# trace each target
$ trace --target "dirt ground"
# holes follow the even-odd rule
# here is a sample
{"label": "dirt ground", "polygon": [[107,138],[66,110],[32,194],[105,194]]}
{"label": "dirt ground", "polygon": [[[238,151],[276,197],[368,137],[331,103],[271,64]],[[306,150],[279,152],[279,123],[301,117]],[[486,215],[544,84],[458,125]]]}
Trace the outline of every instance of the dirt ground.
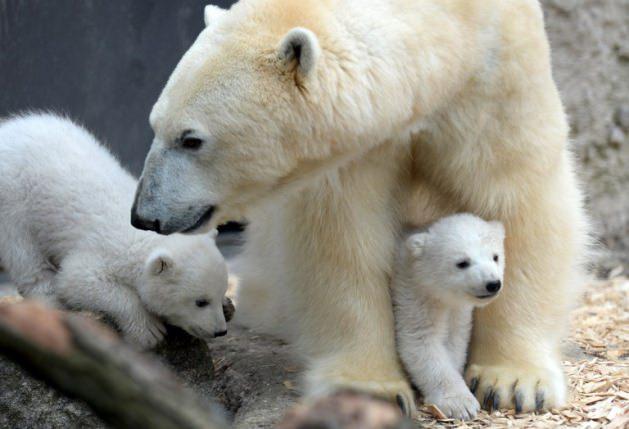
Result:
{"label": "dirt ground", "polygon": [[490,414],[482,412],[476,420],[469,422],[435,419],[440,412],[430,407],[424,407],[418,420],[423,427],[446,428],[539,428],[560,427],[593,429],[598,428],[622,429],[629,428],[629,278],[616,276],[613,271],[607,280],[593,282],[588,288],[581,305],[572,313],[570,337],[564,347],[564,368],[568,377],[571,392],[569,405],[563,409],[542,413],[517,415],[513,412],[497,412]]}

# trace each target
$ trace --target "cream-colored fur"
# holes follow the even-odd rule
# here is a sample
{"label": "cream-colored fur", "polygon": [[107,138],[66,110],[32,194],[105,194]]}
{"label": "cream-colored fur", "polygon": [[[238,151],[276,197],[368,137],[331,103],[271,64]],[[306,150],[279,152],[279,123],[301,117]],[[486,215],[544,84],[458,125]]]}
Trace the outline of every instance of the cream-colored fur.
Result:
{"label": "cream-colored fur", "polygon": [[396,234],[404,221],[420,226],[448,214],[464,211],[504,222],[508,266],[502,295],[478,315],[467,376],[481,403],[526,409],[555,407],[565,402],[565,384],[560,366],[558,346],[570,305],[578,294],[579,267],[586,248],[587,227],[568,143],[568,130],[561,102],[551,74],[549,51],[540,5],[535,0],[242,0],[225,13],[209,13],[208,25],[174,71],[150,116],[155,138],[145,166],[134,210],[142,225],[166,233],[207,228],[224,219],[246,216],[251,222],[245,252],[235,265],[241,277],[238,315],[251,325],[292,338],[309,362],[305,379],[308,393],[317,394],[344,387],[364,389],[386,397],[412,396],[395,354],[389,284]]}

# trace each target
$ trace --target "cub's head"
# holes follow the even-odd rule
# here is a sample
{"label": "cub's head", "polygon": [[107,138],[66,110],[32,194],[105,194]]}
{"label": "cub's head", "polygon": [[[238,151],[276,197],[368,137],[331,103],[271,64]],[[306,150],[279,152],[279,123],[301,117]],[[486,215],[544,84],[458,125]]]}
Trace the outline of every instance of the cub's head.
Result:
{"label": "cub's head", "polygon": [[149,256],[144,266],[139,291],[142,300],[150,311],[166,319],[170,324],[180,327],[192,335],[206,340],[226,333],[226,322],[223,310],[223,301],[227,286],[227,268],[222,256],[216,247],[213,238],[206,235],[185,236],[173,235],[162,240],[159,246]]}
{"label": "cub's head", "polygon": [[405,243],[412,265],[413,275],[422,288],[437,297],[449,302],[470,303],[477,306],[485,305],[495,298],[502,287],[504,268],[504,227],[499,221],[488,222],[469,214],[458,214],[441,219],[424,232],[413,233],[407,238]]}
{"label": "cub's head", "polygon": [[145,164],[132,213],[132,224],[141,229],[148,229],[163,233],[204,231],[220,220],[237,218],[249,207],[264,199],[295,189],[321,172],[341,164],[365,150],[365,141],[384,126],[375,127],[373,117],[390,108],[370,99],[366,89],[371,87],[368,69],[352,70],[364,63],[357,58],[364,54],[363,43],[349,43],[349,32],[330,16],[329,2],[317,0],[292,1],[280,0],[242,0],[227,11],[208,5],[205,15],[206,27],[176,67],[151,112],[150,123],[155,136]]}

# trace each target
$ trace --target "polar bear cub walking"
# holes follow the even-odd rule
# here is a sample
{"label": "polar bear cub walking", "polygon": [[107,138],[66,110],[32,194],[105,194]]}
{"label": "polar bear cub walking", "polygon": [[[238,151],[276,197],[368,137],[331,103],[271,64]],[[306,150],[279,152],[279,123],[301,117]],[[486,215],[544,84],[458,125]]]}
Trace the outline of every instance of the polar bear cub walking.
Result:
{"label": "polar bear cub walking", "polygon": [[469,214],[458,214],[441,219],[424,231],[414,231],[407,235],[398,255],[393,282],[393,298],[396,322],[396,333],[399,355],[414,384],[422,391],[426,403],[436,404],[448,417],[464,419],[474,418],[481,406],[466,385],[462,376],[471,329],[473,308],[483,306],[495,298],[501,288],[504,269],[504,228],[500,222],[488,222]]}
{"label": "polar bear cub walking", "polygon": [[198,337],[207,338],[226,333],[226,323],[221,304],[227,287],[227,269],[212,237],[175,235],[167,237],[131,228],[129,217],[137,182],[90,133],[68,120],[49,114],[32,114],[10,119],[0,123],[0,265],[6,270],[22,295],[32,297],[41,297],[69,307],[103,313],[111,317],[128,339],[142,347],[152,347],[163,338],[164,327],[156,315]]}

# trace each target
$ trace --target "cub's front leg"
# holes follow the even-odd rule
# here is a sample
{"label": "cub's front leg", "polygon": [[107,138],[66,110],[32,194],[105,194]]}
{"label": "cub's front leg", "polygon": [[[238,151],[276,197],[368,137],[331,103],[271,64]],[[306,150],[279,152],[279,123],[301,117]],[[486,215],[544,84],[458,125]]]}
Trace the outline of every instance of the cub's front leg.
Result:
{"label": "cub's front leg", "polygon": [[461,375],[465,367],[472,326],[473,310],[471,306],[468,308],[462,308],[455,312],[451,310],[449,318],[449,328],[448,337],[446,342],[446,346],[453,365]]}
{"label": "cub's front leg", "polygon": [[480,405],[466,385],[460,372],[454,365],[448,351],[438,339],[427,336],[423,337],[411,332],[398,335],[401,358],[414,383],[423,392],[425,403],[437,405],[448,417],[465,420],[474,418],[480,409]]}
{"label": "cub's front leg", "polygon": [[[452,356],[449,349],[443,342],[448,326],[447,314],[434,315],[403,304],[396,310],[397,326],[397,338],[400,357],[413,382],[421,391],[424,396],[424,403],[437,405],[448,417],[465,420],[474,418],[480,408],[479,403],[467,387],[460,370],[457,366],[459,357]],[[420,320],[413,316],[419,315]],[[402,313],[406,311],[406,318]],[[409,313],[414,310],[414,315]]]}
{"label": "cub's front leg", "polygon": [[81,255],[67,257],[63,262],[60,271],[55,280],[55,289],[61,302],[71,308],[104,314],[112,318],[115,323],[120,329],[125,339],[143,349],[152,348],[162,341],[166,331],[165,327],[159,319],[146,310],[139,297],[135,291],[114,281],[106,275],[107,271],[95,257],[85,257]]}

